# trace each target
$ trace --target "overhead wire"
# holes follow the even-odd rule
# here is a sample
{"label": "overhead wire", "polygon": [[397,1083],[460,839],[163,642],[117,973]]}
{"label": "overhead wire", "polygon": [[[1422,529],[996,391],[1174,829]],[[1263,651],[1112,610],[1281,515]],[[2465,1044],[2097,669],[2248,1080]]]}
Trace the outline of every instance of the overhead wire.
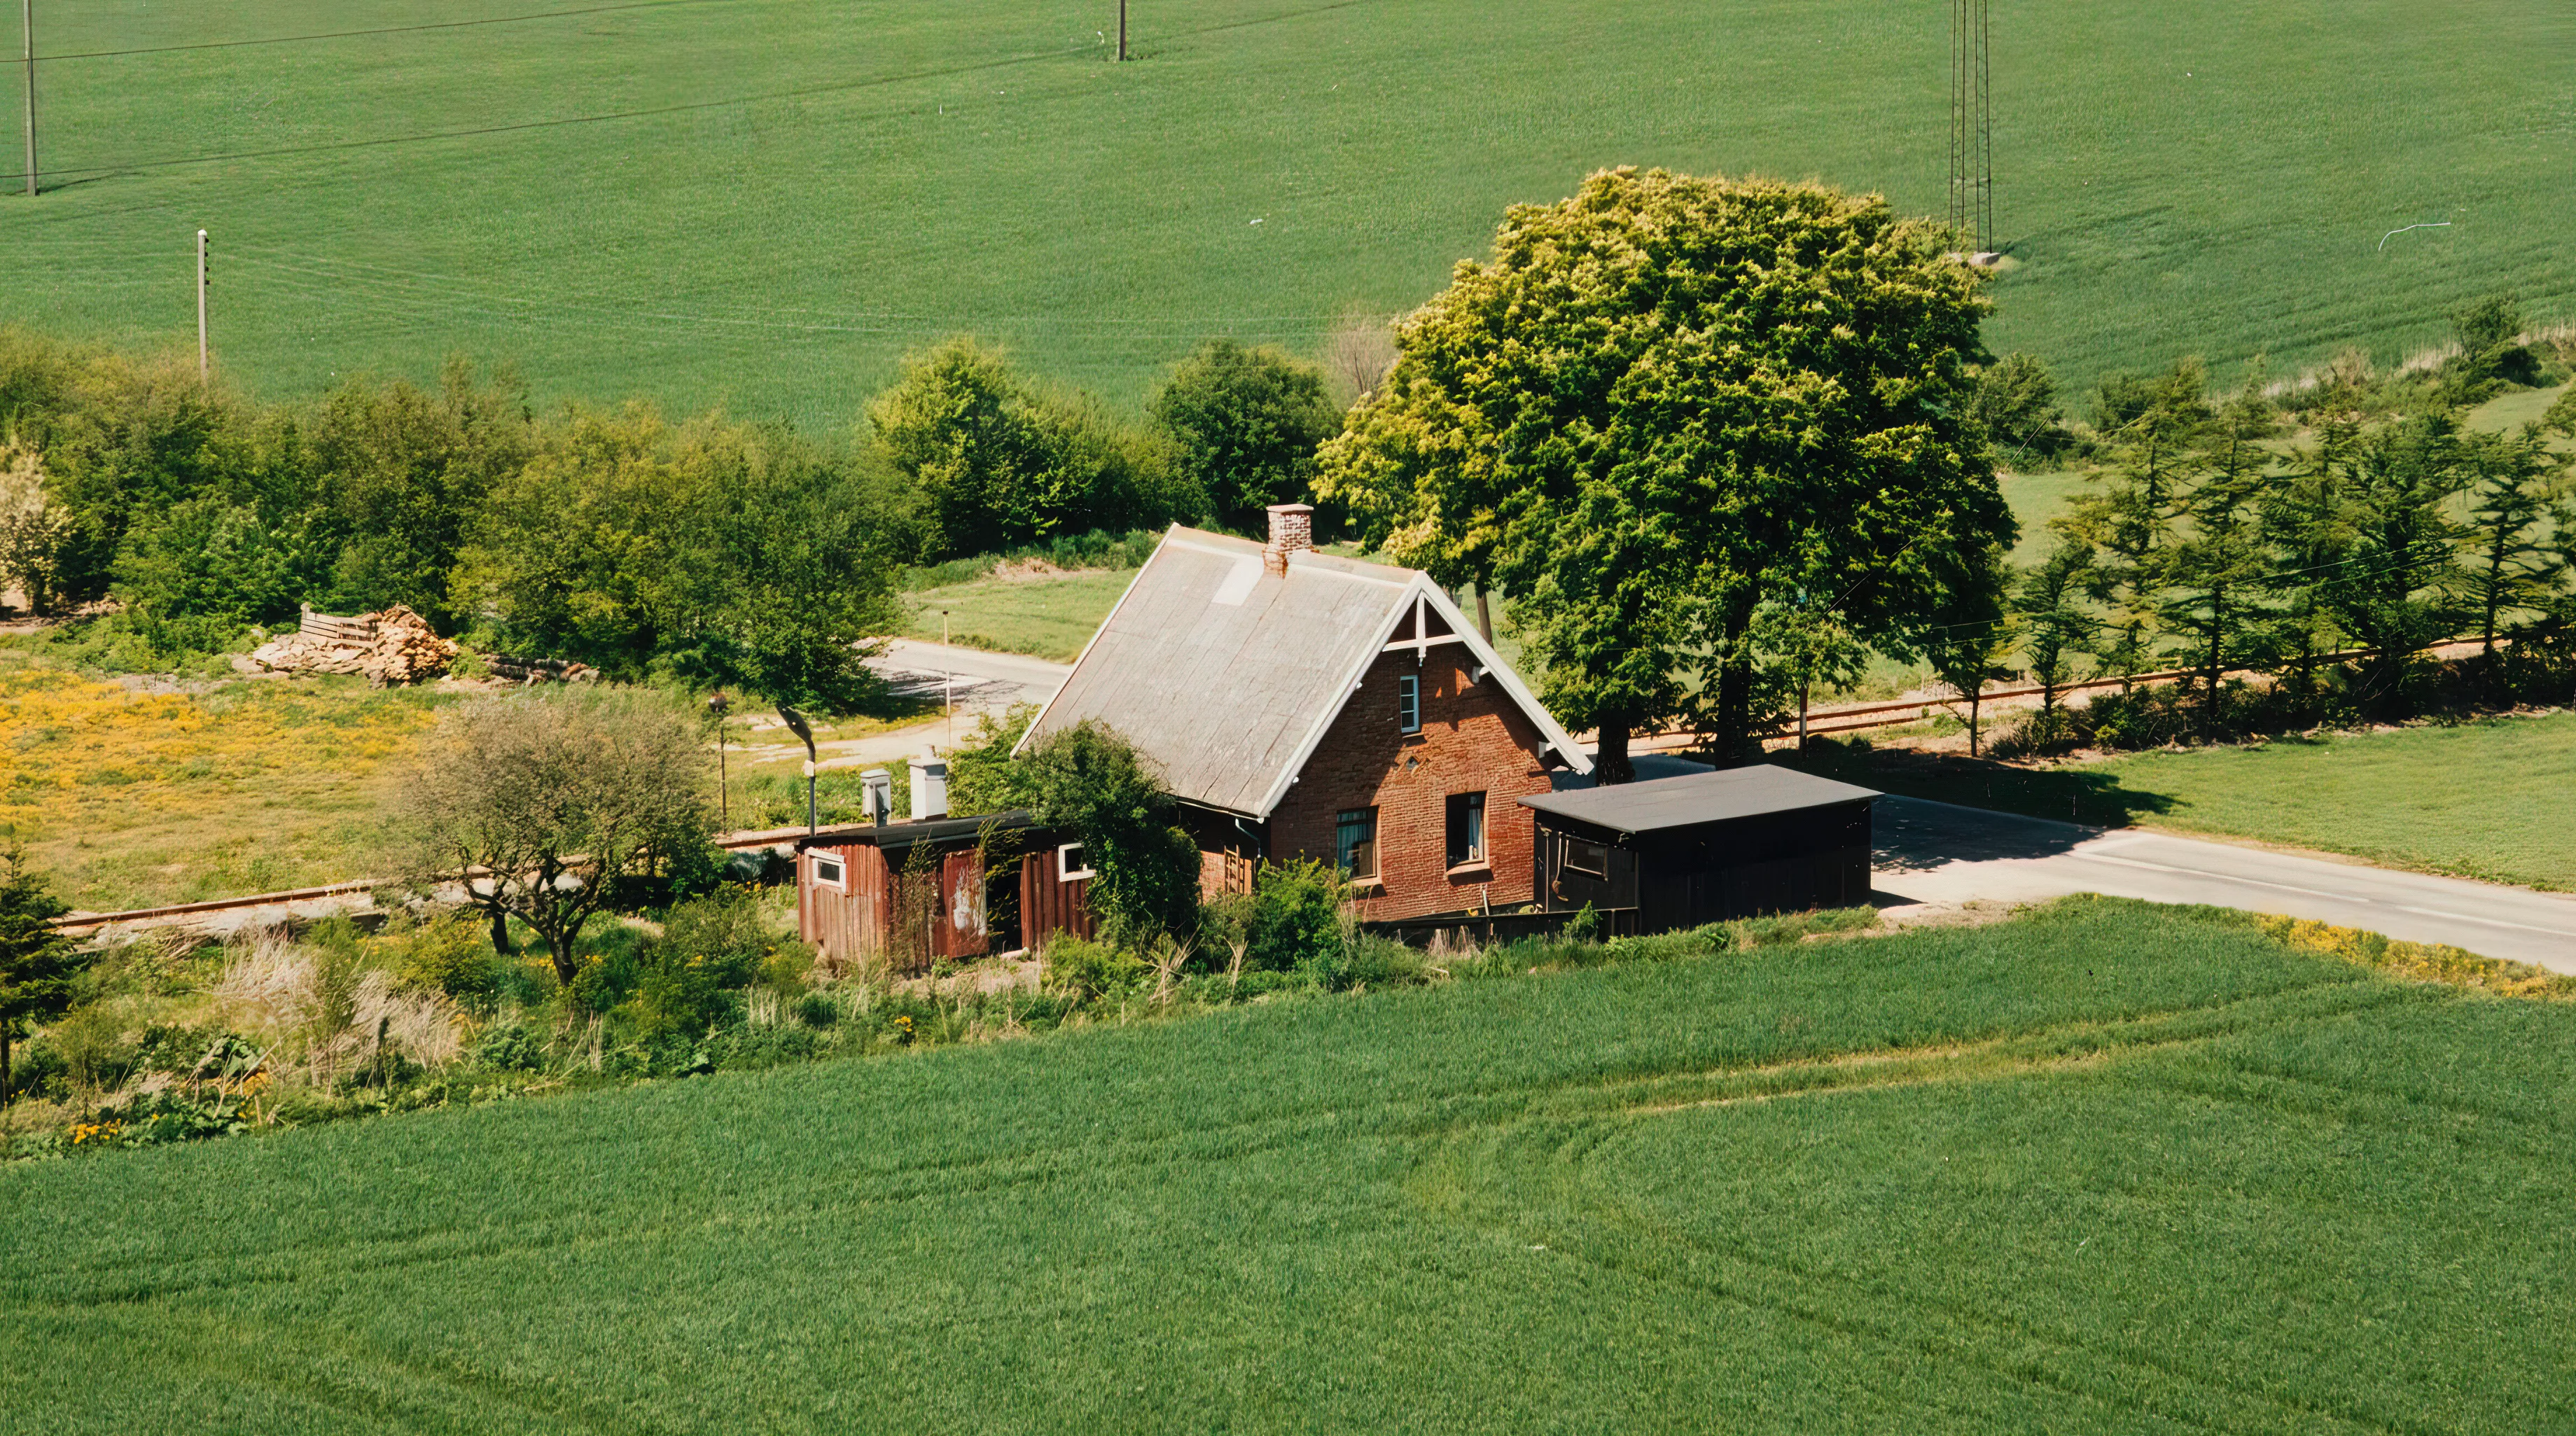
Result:
{"label": "overhead wire", "polygon": [[625,0],[627,2],[509,16],[415,24],[313,34],[214,41],[33,56],[34,63],[118,57],[285,44],[509,24],[631,10],[660,9],[703,3],[707,0]]}
{"label": "overhead wire", "polygon": [[[1100,51],[1095,42],[894,74],[738,96],[583,115],[446,130],[103,165],[52,168],[43,172],[56,178],[134,173],[240,161],[482,137],[662,116],[756,103],[855,92],[916,81],[983,73]],[[1378,0],[1331,0],[1327,3],[1241,20],[1173,30],[1177,38],[1277,23],[1382,2]],[[632,9],[696,2],[692,0],[640,0]],[[25,171],[0,171],[0,181],[26,179]],[[209,42],[207,47],[252,42]]]}

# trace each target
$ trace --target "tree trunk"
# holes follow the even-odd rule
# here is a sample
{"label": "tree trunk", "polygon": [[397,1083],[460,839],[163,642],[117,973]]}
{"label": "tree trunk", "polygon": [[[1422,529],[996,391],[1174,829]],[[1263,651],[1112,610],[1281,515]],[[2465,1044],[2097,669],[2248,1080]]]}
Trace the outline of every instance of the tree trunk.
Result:
{"label": "tree trunk", "polygon": [[11,1019],[0,1019],[0,1110],[4,1110],[10,1103],[13,1096],[11,1058]]}
{"label": "tree trunk", "polygon": [[508,932],[506,912],[496,905],[490,909],[490,938],[497,955],[511,957],[517,954]]}
{"label": "tree trunk", "polygon": [[1968,729],[1970,740],[1971,758],[1980,757],[1980,710],[1982,690],[1982,680],[1973,688],[1968,695],[1969,703]]}
{"label": "tree trunk", "polygon": [[1489,646],[1493,643],[1494,636],[1489,597],[1486,584],[1480,581],[1476,586],[1476,613],[1480,635]]}
{"label": "tree trunk", "polygon": [[1799,704],[1798,727],[1796,747],[1801,754],[1809,750],[1809,715],[1811,684],[1802,678],[1799,690]]}
{"label": "tree trunk", "polygon": [[1624,714],[1613,717],[1606,717],[1599,723],[1594,775],[1596,782],[1604,785],[1628,783],[1634,780],[1634,768],[1629,753],[1631,722]]}

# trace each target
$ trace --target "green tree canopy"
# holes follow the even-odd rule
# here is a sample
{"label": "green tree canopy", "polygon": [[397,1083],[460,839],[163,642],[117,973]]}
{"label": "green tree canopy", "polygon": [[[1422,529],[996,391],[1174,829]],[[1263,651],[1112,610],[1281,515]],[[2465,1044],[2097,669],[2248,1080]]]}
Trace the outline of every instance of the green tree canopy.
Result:
{"label": "green tree canopy", "polygon": [[1187,485],[1176,482],[1159,443],[1113,421],[1088,397],[1043,392],[1015,375],[1001,355],[961,337],[906,362],[900,382],[877,397],[869,411],[870,428],[884,460],[918,486],[932,523],[937,557],[984,553],[1094,529],[1124,529],[1195,515],[1202,506]]}
{"label": "green tree canopy", "polygon": [[13,1039],[25,1024],[61,1015],[72,1003],[75,979],[87,961],[49,921],[69,911],[66,905],[54,896],[44,878],[27,867],[21,850],[0,851],[0,1103],[6,1103],[12,1090],[10,1064]]}
{"label": "green tree canopy", "polygon": [[1948,257],[1944,230],[1897,217],[1882,200],[1811,185],[1620,170],[1597,173],[1567,202],[1509,210],[1488,261],[1461,263],[1448,290],[1399,325],[1397,370],[1323,454],[1319,491],[1350,505],[1372,538],[1446,582],[1492,582],[1513,595],[1513,618],[1549,703],[1570,724],[1600,728],[1606,777],[1624,776],[1626,731],[1683,709],[1687,667],[1703,669],[1704,720],[1726,746],[1744,746],[1756,729],[1754,621],[1765,599],[1787,592],[1821,594],[1857,635],[1890,642],[1958,585],[1985,582],[2014,530],[1978,426],[1966,418],[1985,302],[1978,273]]}
{"label": "green tree canopy", "polygon": [[1205,495],[1218,520],[1243,532],[1258,531],[1267,505],[1304,500],[1312,488],[1317,449],[1340,428],[1342,413],[1328,398],[1323,372],[1273,347],[1247,348],[1227,339],[1208,341],[1179,365],[1149,403],[1149,414],[1173,437],[1180,473]]}
{"label": "green tree canopy", "polygon": [[857,646],[897,618],[891,587],[895,499],[874,489],[856,469],[782,430],[706,416],[675,427],[647,406],[579,412],[522,467],[494,487],[461,557],[459,592],[493,616],[505,652],[576,659],[626,679],[659,672],[694,683],[740,688],[772,702],[850,712],[878,692]]}
{"label": "green tree canopy", "polygon": [[1119,947],[1140,950],[1158,936],[1187,937],[1197,929],[1200,858],[1195,842],[1178,825],[1178,805],[1149,766],[1123,737],[1103,724],[1090,720],[1043,737],[1017,760],[1026,771],[1022,787],[1040,824],[1077,835],[1095,875],[1085,893],[1103,937]]}

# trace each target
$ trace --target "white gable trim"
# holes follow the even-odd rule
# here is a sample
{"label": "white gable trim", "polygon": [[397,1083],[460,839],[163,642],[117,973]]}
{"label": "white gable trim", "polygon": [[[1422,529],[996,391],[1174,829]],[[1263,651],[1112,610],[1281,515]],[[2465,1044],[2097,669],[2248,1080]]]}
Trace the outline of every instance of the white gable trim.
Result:
{"label": "white gable trim", "polygon": [[1266,823],[1313,757],[1330,728],[1346,708],[1368,670],[1381,657],[1418,602],[1426,602],[1467,646],[1478,662],[1540,731],[1545,746],[1556,751],[1577,774],[1591,772],[1591,760],[1475,629],[1441,587],[1417,571],[1405,588],[1404,600],[1395,605],[1378,640],[1341,679],[1339,698],[1309,731],[1293,759],[1250,817]]}
{"label": "white gable trim", "polygon": [[1091,638],[1087,640],[1066,678],[1041,707],[1012,749],[1010,757],[1016,759],[1026,748],[1032,735],[1039,731],[1052,708],[1070,686],[1073,678],[1102,636],[1109,631],[1119,612],[1161,554],[1164,547],[1179,542],[1188,547],[1197,547],[1175,539],[1183,526],[1176,523],[1169,527],[1155,550],[1139,568],[1110,612],[1096,628]]}

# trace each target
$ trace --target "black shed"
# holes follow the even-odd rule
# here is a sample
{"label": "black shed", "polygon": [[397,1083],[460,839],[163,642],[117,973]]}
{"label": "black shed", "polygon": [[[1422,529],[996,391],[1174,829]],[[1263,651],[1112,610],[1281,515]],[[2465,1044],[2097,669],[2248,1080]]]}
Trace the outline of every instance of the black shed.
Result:
{"label": "black shed", "polygon": [[1536,814],[1536,888],[1546,912],[1577,911],[1588,903],[1607,918],[1606,931],[1626,933],[1667,932],[1749,915],[1864,904],[1871,889],[1871,805],[1879,793],[1773,765],[1755,766],[1521,798]]}

